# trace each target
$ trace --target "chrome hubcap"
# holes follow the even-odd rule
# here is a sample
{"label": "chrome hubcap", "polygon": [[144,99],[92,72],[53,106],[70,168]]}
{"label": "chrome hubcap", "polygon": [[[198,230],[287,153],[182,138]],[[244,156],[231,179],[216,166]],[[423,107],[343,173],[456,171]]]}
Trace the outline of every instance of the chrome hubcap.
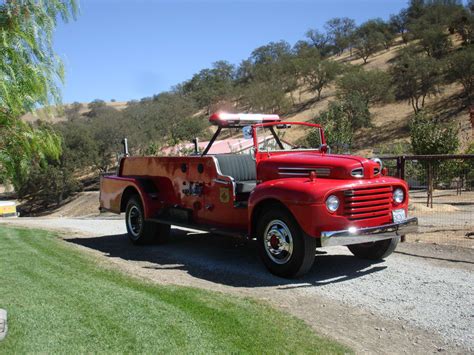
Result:
{"label": "chrome hubcap", "polygon": [[279,220],[272,220],[267,226],[265,230],[264,237],[264,246],[267,254],[273,262],[279,264],[283,264],[287,263],[290,259],[292,255],[293,251],[293,241],[291,233],[289,228],[283,221]]}
{"label": "chrome hubcap", "polygon": [[128,225],[131,233],[134,237],[138,237],[141,231],[143,223],[143,219],[140,211],[137,206],[132,206],[129,212],[127,220]]}

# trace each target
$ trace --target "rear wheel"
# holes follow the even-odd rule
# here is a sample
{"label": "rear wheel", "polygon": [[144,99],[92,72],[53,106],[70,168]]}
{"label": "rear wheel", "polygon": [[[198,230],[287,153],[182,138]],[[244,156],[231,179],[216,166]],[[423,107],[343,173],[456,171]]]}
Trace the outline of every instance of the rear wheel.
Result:
{"label": "rear wheel", "polygon": [[140,244],[163,243],[168,239],[170,232],[170,226],[165,224],[160,224],[146,221],[144,217],[144,211],[140,197],[137,194],[129,199],[126,209],[125,221],[129,238],[134,244]]}
{"label": "rear wheel", "polygon": [[278,276],[288,278],[301,276],[309,271],[314,262],[316,246],[316,239],[307,236],[301,229],[290,213],[281,207],[272,208],[261,217],[257,227],[257,236],[259,253],[263,262],[270,272]]}
{"label": "rear wheel", "polygon": [[377,242],[357,244],[353,245],[349,245],[348,248],[355,256],[362,258],[376,260],[383,259],[389,256],[396,248],[400,239],[399,237],[395,237],[395,238],[378,241]]}

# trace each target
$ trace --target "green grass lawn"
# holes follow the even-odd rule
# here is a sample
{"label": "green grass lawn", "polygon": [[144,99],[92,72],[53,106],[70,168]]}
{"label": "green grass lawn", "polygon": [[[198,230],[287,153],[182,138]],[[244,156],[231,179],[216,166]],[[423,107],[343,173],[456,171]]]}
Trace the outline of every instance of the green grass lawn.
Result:
{"label": "green grass lawn", "polygon": [[100,266],[94,258],[61,241],[53,232],[0,227],[0,307],[8,310],[9,332],[6,339],[0,343],[0,353],[23,353],[27,352],[60,353],[83,352],[132,353],[136,352],[158,353],[316,353],[348,353],[348,349],[338,344],[318,336],[301,321],[255,301],[191,288],[162,286],[144,282],[115,271]]}

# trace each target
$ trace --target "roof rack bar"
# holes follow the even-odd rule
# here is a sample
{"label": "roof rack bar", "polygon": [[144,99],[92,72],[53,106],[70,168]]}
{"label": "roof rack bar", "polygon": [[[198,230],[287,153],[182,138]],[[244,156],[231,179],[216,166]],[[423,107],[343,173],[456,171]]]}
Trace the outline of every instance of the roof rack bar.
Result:
{"label": "roof rack bar", "polygon": [[201,155],[202,156],[206,155],[210,149],[214,142],[216,140],[222,129],[222,127],[218,127],[216,131],[211,139],[205,149]]}

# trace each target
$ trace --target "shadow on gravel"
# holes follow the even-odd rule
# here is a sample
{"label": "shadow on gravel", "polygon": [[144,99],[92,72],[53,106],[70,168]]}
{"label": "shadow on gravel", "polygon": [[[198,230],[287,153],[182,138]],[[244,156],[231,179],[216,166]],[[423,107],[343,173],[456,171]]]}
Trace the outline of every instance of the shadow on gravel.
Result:
{"label": "shadow on gravel", "polygon": [[169,242],[163,245],[136,246],[131,244],[126,235],[111,235],[99,237],[64,239],[69,242],[100,251],[109,257],[118,258],[128,261],[145,262],[144,268],[160,271],[173,270],[183,270],[194,277],[225,285],[237,287],[253,287],[276,286],[280,289],[302,288],[343,282],[383,270],[387,266],[376,266],[377,262],[359,259],[350,255],[317,255],[315,264],[308,274],[302,278],[290,280],[277,277],[269,273],[260,261],[257,252],[256,242],[204,233],[193,233],[173,228]]}
{"label": "shadow on gravel", "polygon": [[396,250],[395,253],[404,255],[414,257],[425,259],[430,259],[455,263],[474,264],[474,261],[465,260],[461,259],[445,258],[432,256],[422,255],[418,255],[418,254],[401,251]]}

